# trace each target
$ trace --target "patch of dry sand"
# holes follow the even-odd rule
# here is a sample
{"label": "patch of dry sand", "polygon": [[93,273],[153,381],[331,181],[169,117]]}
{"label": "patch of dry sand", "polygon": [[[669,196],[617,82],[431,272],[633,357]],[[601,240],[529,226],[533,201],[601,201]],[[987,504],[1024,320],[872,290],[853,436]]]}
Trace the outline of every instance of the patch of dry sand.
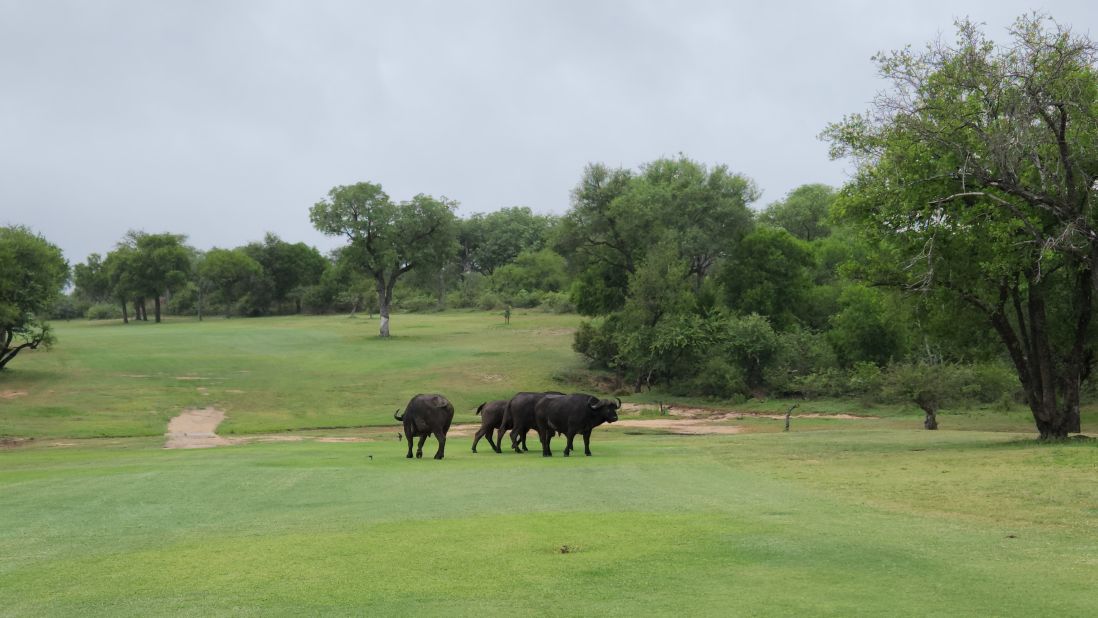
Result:
{"label": "patch of dry sand", "polygon": [[224,412],[216,408],[209,407],[205,408],[185,410],[169,422],[165,448],[207,448],[231,444],[231,442],[217,435],[215,430],[225,416]]}
{"label": "patch of dry sand", "polygon": [[28,395],[28,392],[23,390],[6,390],[4,391],[0,391],[0,399],[12,399]]}

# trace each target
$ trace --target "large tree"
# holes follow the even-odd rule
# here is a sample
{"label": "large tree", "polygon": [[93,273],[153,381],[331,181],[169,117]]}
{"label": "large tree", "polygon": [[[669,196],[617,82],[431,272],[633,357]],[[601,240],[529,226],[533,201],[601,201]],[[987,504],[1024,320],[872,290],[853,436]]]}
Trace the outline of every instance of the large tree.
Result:
{"label": "large tree", "polygon": [[[304,243],[288,243],[272,233],[268,233],[262,242],[249,243],[242,250],[262,267],[271,300],[278,306],[289,301],[294,301],[294,312],[301,313],[301,293],[305,287],[317,284],[329,263],[320,252]],[[262,300],[257,293],[256,301]]]}
{"label": "large tree", "polygon": [[43,319],[52,303],[59,295],[68,278],[68,266],[59,248],[24,227],[0,227],[0,371],[21,351],[51,345],[53,338],[48,325]]}
{"label": "large tree", "polygon": [[853,156],[859,164],[856,177],[843,191],[837,206],[846,219],[859,226],[877,249],[866,273],[878,282],[901,286],[929,300],[979,314],[995,331],[1014,365],[1042,439],[1055,439],[1080,430],[1079,394],[1095,360],[1094,316],[1095,261],[1098,257],[1098,232],[1093,198],[1098,170],[1098,76],[1094,43],[1045,17],[1031,14],[1016,21],[1006,45],[995,44],[971,21],[958,22],[956,42],[935,42],[922,51],[907,49],[877,56],[876,61],[891,87],[877,98],[870,113],[850,116],[826,130],[836,156]]}
{"label": "large tree", "polygon": [[344,236],[350,242],[343,255],[374,281],[378,295],[379,313],[381,317],[379,336],[389,337],[389,323],[393,289],[399,277],[416,268],[440,267],[455,255],[457,229],[454,211],[457,202],[420,194],[405,202],[394,203],[379,184],[362,182],[353,185],[333,187],[325,199],[315,204],[310,211],[310,220],[319,231],[331,236]]}

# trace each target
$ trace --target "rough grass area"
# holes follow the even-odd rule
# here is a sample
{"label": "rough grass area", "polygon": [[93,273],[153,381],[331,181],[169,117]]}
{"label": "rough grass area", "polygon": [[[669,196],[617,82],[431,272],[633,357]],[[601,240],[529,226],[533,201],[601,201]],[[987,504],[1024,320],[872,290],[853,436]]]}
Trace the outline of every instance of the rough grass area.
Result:
{"label": "rough grass area", "polygon": [[50,352],[24,353],[0,375],[0,391],[26,393],[0,400],[0,436],[69,437],[162,435],[169,419],[185,408],[215,406],[227,411],[220,433],[248,433],[322,427],[347,427],[390,424],[393,411],[419,392],[443,392],[454,402],[458,422],[475,422],[474,407],[485,400],[509,397],[518,390],[561,388],[549,377],[558,369],[580,363],[570,346],[579,317],[517,312],[507,327],[496,313],[455,313],[393,316],[391,340],[377,338],[378,320],[343,316],[246,319],[178,320],[164,323],[74,322],[55,324],[59,344]]}
{"label": "rough grass area", "polygon": [[0,450],[0,613],[15,615],[523,615],[1089,615],[1098,604],[1095,527],[1098,523],[1098,449],[1089,444],[1042,445],[1001,433],[849,430],[707,436],[630,435],[609,429],[595,433],[592,458],[481,453],[475,456],[455,440],[446,461],[406,460],[397,441],[344,444],[300,443],[260,444],[199,451],[163,451],[150,439],[115,440],[112,445],[57,448],[42,445]]}

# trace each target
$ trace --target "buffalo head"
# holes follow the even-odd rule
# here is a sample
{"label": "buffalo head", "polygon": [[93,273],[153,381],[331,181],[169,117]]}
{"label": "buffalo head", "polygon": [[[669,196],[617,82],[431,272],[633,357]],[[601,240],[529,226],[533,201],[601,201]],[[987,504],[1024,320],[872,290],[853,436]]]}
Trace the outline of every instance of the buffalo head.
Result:
{"label": "buffalo head", "polygon": [[589,401],[589,407],[596,416],[605,423],[612,423],[618,420],[617,410],[621,407],[621,399],[616,397],[616,401],[591,397]]}

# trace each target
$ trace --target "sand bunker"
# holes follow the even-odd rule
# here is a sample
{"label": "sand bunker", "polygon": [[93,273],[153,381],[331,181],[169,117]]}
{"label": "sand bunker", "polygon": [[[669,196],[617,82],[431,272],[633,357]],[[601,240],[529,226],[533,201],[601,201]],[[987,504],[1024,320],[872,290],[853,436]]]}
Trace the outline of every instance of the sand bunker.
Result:
{"label": "sand bunker", "polygon": [[165,448],[207,448],[231,444],[231,442],[217,435],[215,431],[225,416],[224,412],[216,408],[209,407],[205,408],[185,410],[169,422]]}

